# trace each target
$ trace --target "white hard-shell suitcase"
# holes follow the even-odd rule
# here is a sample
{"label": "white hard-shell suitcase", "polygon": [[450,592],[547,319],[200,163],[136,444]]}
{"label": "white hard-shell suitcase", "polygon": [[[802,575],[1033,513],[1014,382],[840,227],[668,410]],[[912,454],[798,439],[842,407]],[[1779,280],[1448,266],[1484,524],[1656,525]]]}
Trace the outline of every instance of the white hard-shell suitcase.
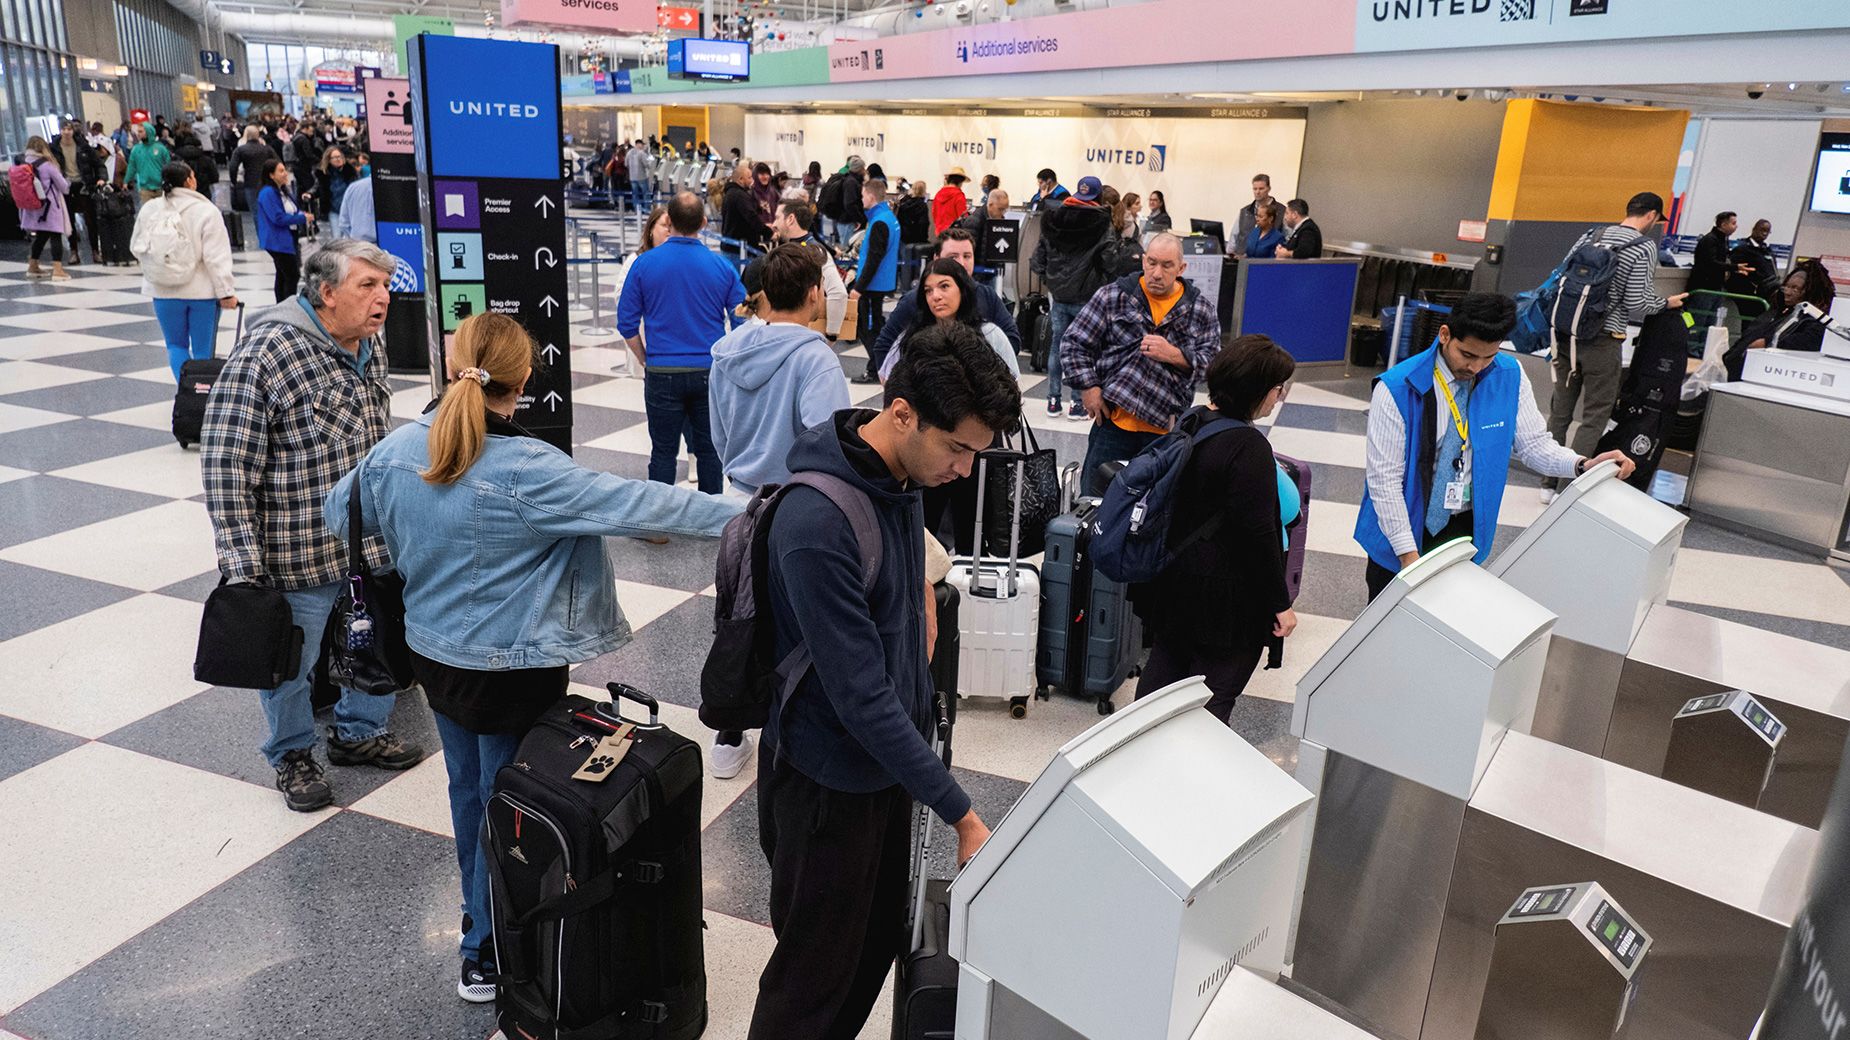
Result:
{"label": "white hard-shell suitcase", "polygon": [[[960,697],[992,697],[1009,699],[1011,716],[1021,719],[1036,688],[1036,653],[1039,624],[1040,590],[1039,572],[1032,566],[1020,563],[1018,555],[1022,471],[1017,464],[1009,559],[1005,561],[981,556],[955,559],[946,580],[960,591],[959,624],[961,641],[957,692]],[[980,550],[982,539],[983,499],[988,461],[979,457],[976,545]]]}

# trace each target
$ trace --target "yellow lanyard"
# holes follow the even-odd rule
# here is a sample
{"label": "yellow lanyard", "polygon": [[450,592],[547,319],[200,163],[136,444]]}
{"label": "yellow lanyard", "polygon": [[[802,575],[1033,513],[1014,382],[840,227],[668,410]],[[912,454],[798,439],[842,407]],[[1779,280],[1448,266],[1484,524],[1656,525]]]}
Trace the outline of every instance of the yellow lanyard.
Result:
{"label": "yellow lanyard", "polygon": [[1464,418],[1460,412],[1448,383],[1445,379],[1437,361],[1434,368],[1435,383],[1444,395],[1448,405],[1454,426],[1460,437],[1463,446],[1468,446],[1468,429]]}

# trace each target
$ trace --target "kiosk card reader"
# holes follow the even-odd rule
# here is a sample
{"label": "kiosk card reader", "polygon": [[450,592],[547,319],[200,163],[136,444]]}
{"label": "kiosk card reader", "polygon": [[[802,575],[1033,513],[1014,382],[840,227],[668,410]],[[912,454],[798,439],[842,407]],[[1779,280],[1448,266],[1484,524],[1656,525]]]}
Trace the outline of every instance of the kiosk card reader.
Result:
{"label": "kiosk card reader", "polygon": [[1636,980],[1652,941],[1605,890],[1593,883],[1533,888],[1523,893],[1496,926],[1490,969],[1474,1040],[1608,1040],[1621,1035]]}
{"label": "kiosk card reader", "polygon": [[1686,703],[1672,720],[1670,740],[1662,774],[1665,779],[1753,808],[1757,809],[1776,762],[1776,756],[1786,729],[1781,721],[1744,690],[1700,696]]}
{"label": "kiosk card reader", "polygon": [[1651,975],[1628,1015],[1628,1040],[1737,1040],[1750,1030],[1794,914],[1818,835],[1812,830],[1526,734],[1541,684],[1552,614],[1471,563],[1468,542],[1440,547],[1403,571],[1306,675],[1299,688],[1293,725],[1302,738],[1298,777],[1317,793],[1294,954],[1293,980],[1341,1004],[1377,1034],[1404,1040],[1471,1040],[1485,998],[1499,921],[1532,885],[1564,878],[1594,878],[1657,945]]}
{"label": "kiosk card reader", "polygon": [[1683,515],[1618,480],[1616,463],[1601,463],[1570,484],[1533,525],[1487,564],[1487,569],[1558,616],[1531,734],[1655,775],[1663,775],[1672,719],[1691,698],[1743,688],[1791,728],[1758,808],[1808,827],[1817,828],[1850,733],[1850,653],[1666,604],[1685,521]]}
{"label": "kiosk card reader", "polygon": [[949,950],[959,964],[957,1040],[1181,1040],[1190,1036],[1228,979],[1243,966],[1275,975],[1282,967],[1309,792],[1202,708],[1210,692],[1198,677],[1176,684],[1116,712],[1061,748],[950,887]]}

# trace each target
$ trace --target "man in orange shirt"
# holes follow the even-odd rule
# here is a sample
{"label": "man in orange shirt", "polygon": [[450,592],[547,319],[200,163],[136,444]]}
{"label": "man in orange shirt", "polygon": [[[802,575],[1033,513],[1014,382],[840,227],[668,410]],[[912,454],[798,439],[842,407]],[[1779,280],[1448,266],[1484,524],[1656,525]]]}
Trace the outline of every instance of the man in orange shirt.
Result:
{"label": "man in orange shirt", "polygon": [[1064,382],[1074,389],[1093,424],[1081,475],[1084,495],[1102,495],[1105,484],[1098,476],[1098,464],[1129,459],[1169,430],[1193,401],[1194,391],[1220,347],[1219,319],[1198,288],[1180,276],[1183,262],[1181,239],[1166,233],[1154,237],[1145,250],[1142,275],[1128,275],[1101,288],[1067,327],[1058,347]]}

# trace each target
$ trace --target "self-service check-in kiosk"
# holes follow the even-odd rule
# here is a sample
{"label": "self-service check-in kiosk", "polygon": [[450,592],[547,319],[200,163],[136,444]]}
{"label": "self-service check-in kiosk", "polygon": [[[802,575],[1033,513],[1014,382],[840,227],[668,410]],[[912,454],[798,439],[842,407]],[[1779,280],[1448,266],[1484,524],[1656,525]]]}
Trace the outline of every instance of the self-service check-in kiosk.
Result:
{"label": "self-service check-in kiosk", "polygon": [[1578,877],[1596,880],[1656,943],[1653,969],[1627,1017],[1633,1040],[1723,1040],[1749,1031],[1794,912],[1816,840],[1816,832],[1529,735],[1555,618],[1539,605],[1471,563],[1474,547],[1462,540],[1439,547],[1408,568],[1369,606],[1300,683],[1292,727],[1301,738],[1298,778],[1317,794],[1294,946],[1293,980],[1345,1006],[1377,1034],[1402,1040],[1469,1040],[1478,1019],[1490,976],[1498,924],[1520,894],[1537,884]]}
{"label": "self-service check-in kiosk", "polygon": [[[958,962],[957,1040],[1182,1040],[1193,1035],[1218,993],[1244,968],[1276,974],[1282,967],[1309,794],[1290,777],[1202,708],[1210,693],[1194,678],[1121,709],[1062,747],[951,885],[949,951]],[[1289,1004],[1296,996],[1266,992],[1269,1003]]]}
{"label": "self-service check-in kiosk", "polygon": [[1672,720],[1670,739],[1662,774],[1666,779],[1754,809],[1758,807],[1772,773],[1785,728],[1781,721],[1744,690],[1697,697],[1685,705]]}
{"label": "self-service check-in kiosk", "polygon": [[1497,923],[1490,967],[1475,1033],[1476,1040],[1608,1040],[1621,1035],[1636,980],[1652,940],[1597,883],[1537,887],[1524,892]]}
{"label": "self-service check-in kiosk", "polygon": [[1686,518],[1617,479],[1617,464],[1602,463],[1571,483],[1532,525],[1485,568],[1558,616],[1531,734],[1655,775],[1663,776],[1673,720],[1692,698],[1745,689],[1788,726],[1773,773],[1759,802],[1760,810],[1816,828],[1850,734],[1850,653],[1668,605],[1665,601]]}

